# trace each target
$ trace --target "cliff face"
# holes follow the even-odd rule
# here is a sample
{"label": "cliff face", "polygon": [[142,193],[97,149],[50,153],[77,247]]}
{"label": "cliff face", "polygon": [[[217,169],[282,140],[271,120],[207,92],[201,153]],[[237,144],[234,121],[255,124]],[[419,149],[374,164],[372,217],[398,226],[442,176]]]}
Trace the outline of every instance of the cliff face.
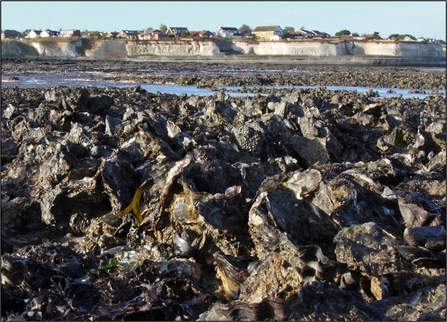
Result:
{"label": "cliff face", "polygon": [[314,56],[334,56],[347,54],[344,50],[344,46],[334,45],[336,44],[314,42],[310,41],[306,42],[261,42],[253,44],[248,42],[239,42],[235,41],[231,46],[231,49],[236,52],[243,54],[268,55],[291,55]]}
{"label": "cliff face", "polygon": [[179,42],[168,41],[166,42],[158,42],[144,43],[138,43],[130,42],[126,45],[127,55],[130,56],[159,55],[186,56],[191,56],[189,55],[198,56],[196,55],[205,56],[210,56],[221,53],[219,47],[213,42],[199,42],[195,41]]}
{"label": "cliff face", "polygon": [[233,53],[259,55],[265,55],[330,57],[337,56],[377,56],[430,59],[440,60],[445,59],[446,53],[442,46],[438,44],[413,42],[359,41],[345,41],[338,43],[310,41],[280,41],[276,42],[216,41],[203,42],[197,41],[164,41],[142,42],[129,42],[122,40],[108,40],[98,43],[92,48],[86,51],[81,40],[69,42],[61,41],[43,41],[26,43],[8,40],[2,42],[2,56],[39,56],[72,57],[84,56],[99,58],[125,58],[139,56],[211,56],[226,53]]}
{"label": "cliff face", "polygon": [[32,42],[31,44],[38,52],[40,56],[48,56],[71,57],[78,57],[78,49],[80,52],[84,50],[81,40],[74,42]]}
{"label": "cliff face", "polygon": [[413,42],[400,42],[396,43],[390,42],[391,43],[383,42],[350,42],[346,44],[346,54],[350,55],[357,54],[383,56],[410,57],[425,58],[425,57],[432,58],[438,57],[442,58],[446,58],[446,53],[440,44]]}
{"label": "cliff face", "polygon": [[271,55],[287,55],[320,56],[360,55],[385,56],[408,57],[429,58],[446,57],[445,50],[438,44],[413,42],[415,43],[401,42],[397,43],[391,42],[341,42],[337,44],[332,43],[308,41],[292,42],[261,42],[257,44],[251,44],[247,42],[240,42],[234,41],[231,46],[231,49],[242,54]]}
{"label": "cliff face", "polygon": [[2,56],[39,56],[62,57],[76,57],[86,51],[81,40],[77,41],[68,42],[64,41],[57,41],[49,40],[51,41],[34,42],[26,43],[18,41],[2,41]]}
{"label": "cliff face", "polygon": [[126,44],[125,41],[115,40],[111,41],[104,41],[92,55],[95,58],[127,58]]}
{"label": "cliff face", "polygon": [[1,43],[2,45],[2,57],[6,56],[38,56],[39,54],[37,50],[32,46],[18,41],[3,41],[3,39]]}

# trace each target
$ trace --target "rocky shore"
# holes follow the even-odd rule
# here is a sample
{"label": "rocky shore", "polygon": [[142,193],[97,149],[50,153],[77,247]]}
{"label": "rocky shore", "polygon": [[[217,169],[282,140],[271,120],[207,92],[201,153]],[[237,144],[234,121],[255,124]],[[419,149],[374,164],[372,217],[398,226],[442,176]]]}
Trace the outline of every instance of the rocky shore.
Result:
{"label": "rocky shore", "polygon": [[127,88],[104,87],[2,88],[1,122],[2,274],[2,319],[41,320],[321,320],[377,321],[446,320],[446,250],[445,221],[446,205],[446,100],[437,91],[445,88],[445,71],[399,68],[298,67],[292,64],[240,63],[236,64],[109,61],[3,60],[1,74],[19,78],[22,73],[50,73],[71,70],[100,72],[107,79],[195,85],[199,86],[332,85],[428,89],[434,92],[425,99],[381,98],[373,92],[330,91],[322,87],[313,89],[271,89],[267,96],[233,97],[220,90],[209,97],[150,93],[138,86]]}

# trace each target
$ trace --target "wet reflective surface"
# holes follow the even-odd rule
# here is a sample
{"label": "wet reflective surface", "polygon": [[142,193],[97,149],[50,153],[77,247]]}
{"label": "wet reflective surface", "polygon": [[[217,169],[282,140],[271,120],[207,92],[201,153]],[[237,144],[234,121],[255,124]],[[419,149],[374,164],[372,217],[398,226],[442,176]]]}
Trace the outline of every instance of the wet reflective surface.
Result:
{"label": "wet reflective surface", "polygon": [[[163,94],[209,96],[215,94],[216,90],[224,89],[227,94],[231,96],[254,96],[258,94],[244,92],[242,89],[252,89],[257,88],[262,96],[262,89],[286,89],[301,88],[305,89],[321,87],[317,85],[283,86],[217,86],[213,88],[201,88],[191,85],[159,84],[139,83],[128,81],[117,81],[104,79],[104,73],[100,72],[75,72],[71,71],[64,73],[49,73],[25,74],[17,76],[9,75],[2,75],[2,87],[37,88],[45,88],[55,86],[60,86],[77,87],[81,86],[104,87],[131,87],[139,84],[144,89],[151,93],[155,93],[159,92]],[[439,90],[437,92],[431,92],[427,89],[419,90],[396,88],[388,88],[345,86],[322,86],[327,89],[335,91],[346,90],[350,92],[356,91],[359,92],[372,91],[377,92],[379,97],[391,98],[401,94],[403,98],[416,98],[423,99],[430,95],[441,95],[445,96],[445,90]],[[246,75],[269,74],[279,73],[281,71],[275,70],[264,70],[262,73],[248,70],[241,71],[235,70],[219,71],[223,75],[229,76],[234,75]],[[188,74],[188,72],[174,72],[166,70],[139,70],[139,72],[148,72],[161,75],[170,74]],[[199,71],[198,73],[204,75],[217,73],[214,71]],[[306,73],[298,71],[287,71],[288,74],[299,73]]]}

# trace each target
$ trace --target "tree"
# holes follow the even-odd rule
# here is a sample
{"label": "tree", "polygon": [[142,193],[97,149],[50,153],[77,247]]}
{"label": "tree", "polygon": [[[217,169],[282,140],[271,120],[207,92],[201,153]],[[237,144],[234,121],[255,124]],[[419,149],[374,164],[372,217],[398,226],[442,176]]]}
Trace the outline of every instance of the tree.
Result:
{"label": "tree", "polygon": [[166,25],[162,24],[161,23],[159,28],[161,32],[162,31],[164,33],[166,33],[167,29],[168,29]]}
{"label": "tree", "polygon": [[101,33],[98,31],[92,31],[90,34],[93,36],[98,38],[99,39],[103,38],[102,37]]}
{"label": "tree", "polygon": [[351,34],[353,37],[359,37],[359,34],[356,32],[355,32]]}
{"label": "tree", "polygon": [[392,34],[386,39],[393,40],[398,40],[398,36],[399,37],[401,36],[398,34]]}
{"label": "tree", "polygon": [[347,36],[351,35],[351,32],[349,30],[343,29],[345,30],[342,30],[338,32],[335,33],[335,36],[340,37]]}
{"label": "tree", "polygon": [[251,29],[248,25],[244,24],[238,29],[242,32],[242,33],[246,35],[250,35],[252,31],[252,27]]}
{"label": "tree", "polygon": [[373,35],[373,39],[383,39],[379,36],[379,32],[374,32]]}
{"label": "tree", "polygon": [[285,35],[287,35],[294,32],[296,30],[293,27],[287,26],[285,28],[284,26],[283,33]]}

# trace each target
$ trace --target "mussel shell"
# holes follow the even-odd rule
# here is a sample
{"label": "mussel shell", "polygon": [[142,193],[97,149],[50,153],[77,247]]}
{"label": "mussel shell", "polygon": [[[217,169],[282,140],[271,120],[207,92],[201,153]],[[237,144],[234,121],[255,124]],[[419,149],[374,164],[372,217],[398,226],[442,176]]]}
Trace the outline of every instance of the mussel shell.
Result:
{"label": "mussel shell", "polygon": [[437,268],[442,267],[442,264],[432,252],[420,246],[395,246],[396,251],[403,257],[414,265],[418,267]]}
{"label": "mussel shell", "polygon": [[423,258],[419,258],[412,261],[412,264],[417,267],[434,268],[442,268],[443,266],[443,264],[437,259],[436,258],[422,257]]}
{"label": "mussel shell", "polygon": [[122,238],[126,238],[127,234],[128,234],[130,229],[132,225],[132,222],[128,221],[119,226],[116,230],[114,234],[115,237]]}
{"label": "mussel shell", "polygon": [[424,246],[428,249],[437,250],[441,250],[446,248],[446,233],[445,228],[441,225],[437,226],[410,227],[405,229],[403,236],[406,244],[410,246]]}
{"label": "mussel shell", "polygon": [[355,289],[359,284],[359,277],[354,277],[355,274],[351,273],[352,272],[347,272],[342,275],[340,282],[340,287],[343,289]]}
{"label": "mussel shell", "polygon": [[102,221],[108,225],[108,226],[113,227],[118,229],[122,223],[123,222],[122,218],[117,216],[113,213],[109,213],[100,218],[102,219]]}
{"label": "mussel shell", "polygon": [[85,215],[80,212],[73,214],[70,218],[69,225],[71,229],[71,232],[76,236],[81,236],[88,227],[90,223],[88,219]]}
{"label": "mussel shell", "polygon": [[433,254],[429,251],[422,247],[418,246],[394,246],[395,250],[404,258],[409,261],[412,261],[418,258],[426,257],[430,257],[434,258]]}

